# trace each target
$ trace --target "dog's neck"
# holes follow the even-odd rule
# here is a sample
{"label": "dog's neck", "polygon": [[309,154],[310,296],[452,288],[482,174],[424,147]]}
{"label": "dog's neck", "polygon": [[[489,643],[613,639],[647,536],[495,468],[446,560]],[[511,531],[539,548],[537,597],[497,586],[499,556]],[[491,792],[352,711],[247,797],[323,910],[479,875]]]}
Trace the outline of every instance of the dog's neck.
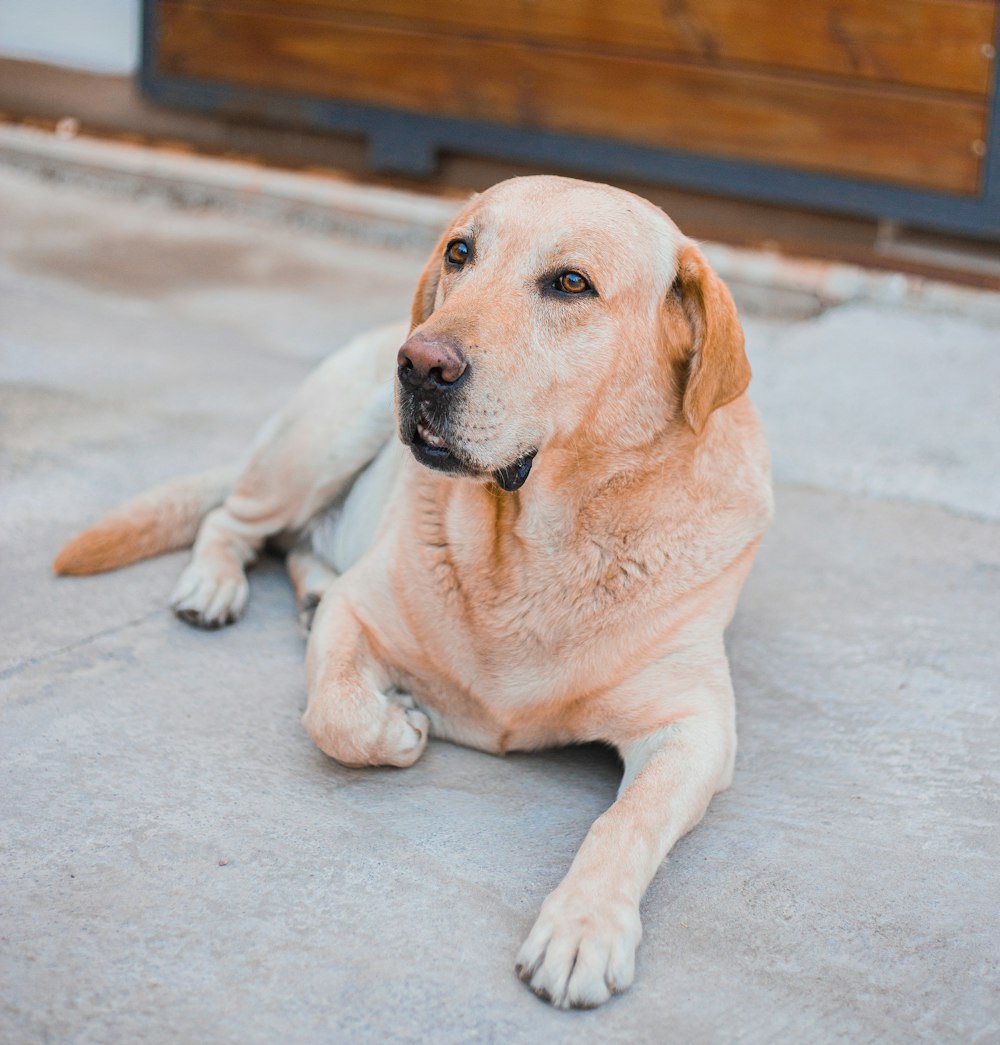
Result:
{"label": "dog's neck", "polygon": [[466,509],[466,518],[488,519],[495,534],[515,540],[519,546],[557,546],[580,530],[581,519],[588,518],[596,531],[628,525],[621,512],[635,506],[636,511],[661,499],[682,500],[689,485],[687,480],[698,439],[683,425],[669,424],[643,443],[599,442],[577,436],[547,444],[537,453],[528,479],[518,491],[508,492],[493,483],[447,480],[447,500],[459,499]]}

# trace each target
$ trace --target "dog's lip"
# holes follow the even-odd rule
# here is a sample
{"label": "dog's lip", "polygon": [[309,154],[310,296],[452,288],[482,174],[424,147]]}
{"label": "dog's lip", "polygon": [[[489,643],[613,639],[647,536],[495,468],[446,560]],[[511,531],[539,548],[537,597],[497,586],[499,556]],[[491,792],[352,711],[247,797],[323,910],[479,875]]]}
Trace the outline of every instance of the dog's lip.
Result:
{"label": "dog's lip", "polygon": [[431,467],[452,470],[462,464],[455,457],[446,440],[439,430],[429,419],[424,409],[419,409],[409,428],[408,437],[404,440],[410,447],[416,457],[425,464]]}
{"label": "dog's lip", "polygon": [[422,411],[417,417],[414,434],[416,440],[420,440],[429,451],[448,454],[450,450],[445,439]]}
{"label": "dog's lip", "polygon": [[471,475],[475,471],[468,466],[455,454],[440,431],[430,420],[425,409],[419,407],[415,415],[401,434],[404,443],[409,446],[415,458],[423,465],[434,470],[456,474]]}
{"label": "dog's lip", "polygon": [[493,479],[502,490],[509,492],[514,492],[524,485],[531,470],[533,461],[538,450],[532,449],[509,465],[503,468],[495,470],[492,474]]}
{"label": "dog's lip", "polygon": [[488,476],[503,490],[514,493],[527,481],[537,449],[532,449],[504,467],[487,470],[475,467],[455,455],[445,438],[430,420],[425,409],[421,408],[417,412],[406,441],[417,459],[427,466],[469,476]]}

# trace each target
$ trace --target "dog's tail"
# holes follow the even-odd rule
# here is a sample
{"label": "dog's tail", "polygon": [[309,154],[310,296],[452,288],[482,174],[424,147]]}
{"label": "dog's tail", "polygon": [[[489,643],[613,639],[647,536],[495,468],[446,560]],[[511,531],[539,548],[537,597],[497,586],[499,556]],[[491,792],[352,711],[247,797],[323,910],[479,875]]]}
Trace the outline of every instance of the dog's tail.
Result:
{"label": "dog's tail", "polygon": [[230,466],[215,469],[165,482],[119,506],[98,523],[69,540],[59,552],[53,564],[54,573],[62,575],[89,575],[115,569],[170,551],[187,547],[193,544],[202,520],[208,512],[221,504],[232,490],[238,475],[237,468]]}

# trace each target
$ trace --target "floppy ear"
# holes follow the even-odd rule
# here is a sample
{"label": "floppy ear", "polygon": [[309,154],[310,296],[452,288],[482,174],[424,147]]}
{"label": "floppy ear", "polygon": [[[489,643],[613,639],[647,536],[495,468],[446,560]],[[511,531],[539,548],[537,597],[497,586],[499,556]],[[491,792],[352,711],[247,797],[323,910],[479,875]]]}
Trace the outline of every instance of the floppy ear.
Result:
{"label": "floppy ear", "polygon": [[702,431],[711,412],[735,399],[745,391],[750,381],[751,371],[744,349],[744,336],[730,292],[695,245],[689,244],[681,248],[677,273],[671,295],[679,295],[679,305],[692,337],[688,358],[686,379],[682,379],[682,412],[689,427],[697,434]]}
{"label": "floppy ear", "polygon": [[433,312],[440,278],[442,257],[445,246],[445,237],[442,237],[437,243],[418,280],[411,307],[411,331],[424,322]]}

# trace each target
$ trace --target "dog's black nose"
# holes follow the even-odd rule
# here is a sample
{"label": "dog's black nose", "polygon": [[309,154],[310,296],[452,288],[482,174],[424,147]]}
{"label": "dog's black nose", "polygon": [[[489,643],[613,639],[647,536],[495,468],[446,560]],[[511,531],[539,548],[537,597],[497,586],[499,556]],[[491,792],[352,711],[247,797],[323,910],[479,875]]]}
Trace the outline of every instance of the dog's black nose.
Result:
{"label": "dog's black nose", "polygon": [[401,384],[412,391],[422,390],[451,391],[461,380],[468,370],[468,361],[461,346],[455,339],[445,336],[428,336],[419,334],[410,338],[400,349],[397,358],[398,373]]}

